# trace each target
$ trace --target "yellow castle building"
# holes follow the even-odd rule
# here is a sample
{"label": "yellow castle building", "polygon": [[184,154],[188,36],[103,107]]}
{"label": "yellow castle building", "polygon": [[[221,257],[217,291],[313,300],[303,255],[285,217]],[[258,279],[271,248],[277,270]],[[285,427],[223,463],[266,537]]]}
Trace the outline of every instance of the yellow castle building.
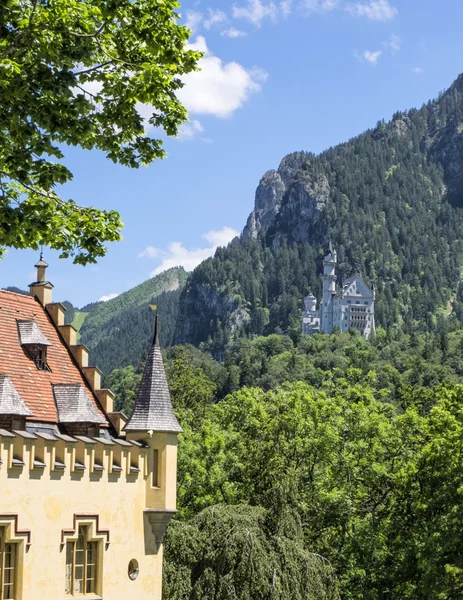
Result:
{"label": "yellow castle building", "polygon": [[108,600],[160,600],[162,595],[163,536],[176,507],[177,436],[181,429],[173,412],[159,344],[157,316],[153,342],[147,359],[140,389],[130,419],[114,411],[112,391],[101,388],[101,371],[88,365],[88,349],[76,343],[76,329],[64,323],[64,306],[52,302],[52,286],[46,279],[47,264],[41,258],[37,264],[37,281],[30,285],[30,297],[0,290],[0,600],[64,600],[75,596]]}

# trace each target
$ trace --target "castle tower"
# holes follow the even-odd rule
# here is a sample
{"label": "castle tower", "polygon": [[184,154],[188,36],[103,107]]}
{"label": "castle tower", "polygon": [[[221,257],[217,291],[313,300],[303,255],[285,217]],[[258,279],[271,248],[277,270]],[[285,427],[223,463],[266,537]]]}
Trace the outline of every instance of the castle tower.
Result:
{"label": "castle tower", "polygon": [[315,296],[311,293],[309,293],[304,300],[305,310],[308,313],[312,313],[310,312],[316,311],[316,300]]}
{"label": "castle tower", "polygon": [[311,293],[309,293],[304,300],[304,305],[305,309],[303,313],[302,322],[302,333],[307,335],[311,335],[315,333],[319,333],[320,329],[320,316],[319,312],[316,307],[317,302],[315,296]]}
{"label": "castle tower", "polygon": [[152,530],[156,541],[156,553],[162,542],[165,531],[170,520],[176,511],[177,459],[177,437],[182,430],[174,414],[164,368],[159,341],[159,331],[158,318],[156,314],[154,338],[145,366],[141,384],[136,399],[132,415],[124,428],[127,440],[139,442],[149,447],[148,472],[153,475],[146,481],[146,507],[144,513],[145,520]]}
{"label": "castle tower", "polygon": [[320,325],[322,333],[331,333],[333,328],[333,296],[336,291],[336,274],[337,254],[330,241],[329,248],[329,252],[325,257],[323,263],[323,273],[322,277],[323,287],[323,294],[320,309],[320,313],[321,321]]}

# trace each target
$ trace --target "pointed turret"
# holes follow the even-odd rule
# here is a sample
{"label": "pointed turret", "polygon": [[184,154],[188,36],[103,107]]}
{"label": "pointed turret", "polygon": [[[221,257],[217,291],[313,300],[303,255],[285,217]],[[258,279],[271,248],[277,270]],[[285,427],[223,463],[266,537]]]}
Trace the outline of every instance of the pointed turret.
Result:
{"label": "pointed turret", "polygon": [[174,413],[167,383],[159,341],[159,329],[158,318],[156,314],[154,337],[145,366],[141,384],[136,398],[132,415],[124,428],[126,432],[139,432],[143,431],[150,432],[181,433],[182,431]]}
{"label": "pointed turret", "polygon": [[[164,534],[171,518],[176,512],[177,456],[177,439],[182,430],[174,414],[164,368],[159,341],[159,327],[157,314],[153,341],[146,362],[142,380],[131,417],[124,428],[127,440],[140,443],[149,448],[145,469],[146,477],[146,498],[144,514],[151,527],[154,544],[147,542],[147,553],[158,552],[163,541]],[[154,311],[158,307],[149,305]]]}

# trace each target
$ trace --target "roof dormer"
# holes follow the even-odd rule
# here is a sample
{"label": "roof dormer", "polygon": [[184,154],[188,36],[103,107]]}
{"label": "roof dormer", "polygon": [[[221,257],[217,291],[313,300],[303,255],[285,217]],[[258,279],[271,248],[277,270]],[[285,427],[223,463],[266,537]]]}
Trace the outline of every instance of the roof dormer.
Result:
{"label": "roof dormer", "polygon": [[17,320],[18,329],[20,344],[24,349],[28,355],[35,364],[38,370],[50,370],[47,364],[47,347],[51,345],[34,320],[30,319],[28,320]]}
{"label": "roof dormer", "polygon": [[29,416],[32,414],[6,374],[0,374],[0,415]]}
{"label": "roof dormer", "polygon": [[53,384],[53,392],[58,412],[59,422],[64,424],[71,423],[84,423],[105,424],[105,419],[93,403],[87,390],[81,383],[68,383],[64,384]]}

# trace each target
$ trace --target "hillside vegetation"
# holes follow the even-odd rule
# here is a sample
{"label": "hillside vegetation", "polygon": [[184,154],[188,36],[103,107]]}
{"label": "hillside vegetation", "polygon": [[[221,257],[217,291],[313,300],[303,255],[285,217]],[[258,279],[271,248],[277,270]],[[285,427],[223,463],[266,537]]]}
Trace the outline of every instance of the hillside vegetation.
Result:
{"label": "hillside vegetation", "polygon": [[157,304],[162,324],[160,335],[162,346],[171,345],[177,316],[179,297],[186,278],[186,272],[181,268],[173,268],[106,302],[100,303],[91,310],[85,319],[80,330],[80,342],[90,347],[90,361],[107,373],[122,365],[139,364],[147,351],[152,333],[152,315],[148,304]]}

